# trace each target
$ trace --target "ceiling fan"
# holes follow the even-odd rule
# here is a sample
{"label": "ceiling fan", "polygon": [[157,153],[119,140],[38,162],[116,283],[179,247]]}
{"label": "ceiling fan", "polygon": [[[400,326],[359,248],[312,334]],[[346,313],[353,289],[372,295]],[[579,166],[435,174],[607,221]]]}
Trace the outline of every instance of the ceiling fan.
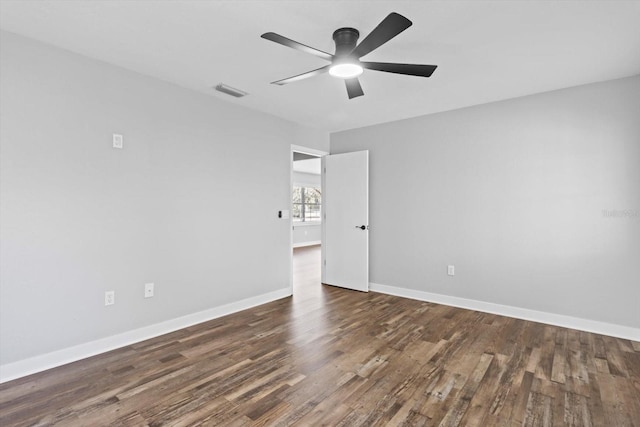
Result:
{"label": "ceiling fan", "polygon": [[357,77],[362,74],[364,69],[424,77],[429,77],[438,66],[432,65],[426,65],[359,61],[361,58],[384,44],[412,25],[412,21],[397,13],[393,12],[386,17],[373,31],[358,44],[359,32],[353,28],[339,28],[333,34],[333,39],[336,45],[335,54],[330,54],[287,38],[272,32],[264,33],[261,37],[288,47],[299,50],[329,61],[329,65],[295,76],[272,82],[272,84],[282,85],[297,81],[328,72],[332,76],[344,79],[349,99],[365,95]]}

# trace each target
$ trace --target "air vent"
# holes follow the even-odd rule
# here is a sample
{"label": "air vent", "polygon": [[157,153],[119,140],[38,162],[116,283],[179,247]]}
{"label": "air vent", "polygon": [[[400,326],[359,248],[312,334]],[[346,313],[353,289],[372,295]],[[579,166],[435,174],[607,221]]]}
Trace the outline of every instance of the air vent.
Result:
{"label": "air vent", "polygon": [[229,86],[222,83],[219,84],[214,87],[218,91],[238,98],[246,96],[248,93],[238,89]]}

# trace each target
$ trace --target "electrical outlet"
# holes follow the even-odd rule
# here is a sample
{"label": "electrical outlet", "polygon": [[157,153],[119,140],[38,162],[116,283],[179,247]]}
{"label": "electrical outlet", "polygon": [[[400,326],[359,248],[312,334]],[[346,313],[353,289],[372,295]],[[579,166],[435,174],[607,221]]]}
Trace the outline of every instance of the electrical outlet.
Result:
{"label": "electrical outlet", "polygon": [[115,291],[105,291],[105,306],[113,305],[115,302]]}
{"label": "electrical outlet", "polygon": [[455,274],[455,266],[453,265],[448,265],[447,274],[450,276],[454,276]]}
{"label": "electrical outlet", "polygon": [[123,147],[123,135],[119,134],[113,134],[113,148],[122,149]]}
{"label": "electrical outlet", "polygon": [[144,296],[145,298],[149,298],[154,296],[154,283],[146,283],[144,287]]}

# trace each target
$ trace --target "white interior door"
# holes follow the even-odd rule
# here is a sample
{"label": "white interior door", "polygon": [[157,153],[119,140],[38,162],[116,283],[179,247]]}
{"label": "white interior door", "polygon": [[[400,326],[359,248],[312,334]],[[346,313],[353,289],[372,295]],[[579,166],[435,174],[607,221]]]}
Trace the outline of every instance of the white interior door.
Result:
{"label": "white interior door", "polygon": [[342,154],[323,156],[323,204],[324,214],[323,223],[324,237],[322,243],[322,283],[367,292],[369,287],[368,236],[368,150]]}

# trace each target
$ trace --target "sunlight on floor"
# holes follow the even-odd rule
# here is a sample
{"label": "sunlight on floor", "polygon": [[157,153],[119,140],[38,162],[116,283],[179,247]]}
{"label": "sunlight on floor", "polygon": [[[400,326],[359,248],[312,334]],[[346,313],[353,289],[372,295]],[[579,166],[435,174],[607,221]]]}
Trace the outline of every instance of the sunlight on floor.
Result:
{"label": "sunlight on floor", "polygon": [[326,334],[326,310],[325,286],[321,284],[321,245],[294,248],[293,263],[293,297],[292,316],[304,318],[305,322],[296,322],[291,337],[291,343],[306,344],[320,336]]}

